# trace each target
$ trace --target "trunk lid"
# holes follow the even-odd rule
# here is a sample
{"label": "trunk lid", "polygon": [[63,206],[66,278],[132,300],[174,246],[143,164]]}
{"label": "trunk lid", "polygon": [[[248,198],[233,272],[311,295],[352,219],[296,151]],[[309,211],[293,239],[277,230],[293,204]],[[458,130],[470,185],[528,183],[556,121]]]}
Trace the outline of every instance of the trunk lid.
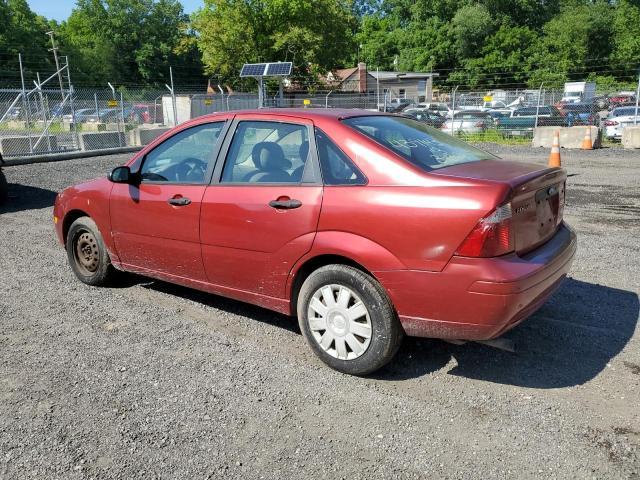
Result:
{"label": "trunk lid", "polygon": [[442,175],[499,183],[510,187],[510,195],[504,202],[511,200],[512,221],[515,249],[518,254],[524,254],[547,242],[556,232],[562,220],[565,198],[566,171],[559,168],[546,168],[538,165],[498,160],[486,160],[444,168],[431,173]]}

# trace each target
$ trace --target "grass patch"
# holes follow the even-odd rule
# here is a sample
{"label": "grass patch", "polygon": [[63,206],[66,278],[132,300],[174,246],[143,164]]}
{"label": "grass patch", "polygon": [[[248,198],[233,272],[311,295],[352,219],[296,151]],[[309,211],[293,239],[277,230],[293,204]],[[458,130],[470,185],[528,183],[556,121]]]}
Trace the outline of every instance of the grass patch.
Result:
{"label": "grass patch", "polygon": [[457,134],[458,137],[467,142],[474,143],[478,143],[487,142],[506,145],[531,145],[531,136],[505,136],[501,131],[494,129],[490,129],[480,133],[464,134],[466,133]]}

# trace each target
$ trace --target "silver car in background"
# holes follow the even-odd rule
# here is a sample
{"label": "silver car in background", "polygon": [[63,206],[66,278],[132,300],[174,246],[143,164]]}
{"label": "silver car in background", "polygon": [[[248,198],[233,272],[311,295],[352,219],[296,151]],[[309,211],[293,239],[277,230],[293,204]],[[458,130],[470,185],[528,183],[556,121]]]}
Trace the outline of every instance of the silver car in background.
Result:
{"label": "silver car in background", "polygon": [[618,107],[612,110],[603,122],[604,128],[604,134],[608,139],[617,140],[621,140],[623,131],[626,126],[640,125],[640,108],[636,110],[636,106],[627,106],[625,107]]}
{"label": "silver car in background", "polygon": [[468,134],[481,133],[492,127],[494,122],[492,117],[489,113],[481,111],[473,111],[468,110],[457,112],[441,126],[441,131],[452,134]]}

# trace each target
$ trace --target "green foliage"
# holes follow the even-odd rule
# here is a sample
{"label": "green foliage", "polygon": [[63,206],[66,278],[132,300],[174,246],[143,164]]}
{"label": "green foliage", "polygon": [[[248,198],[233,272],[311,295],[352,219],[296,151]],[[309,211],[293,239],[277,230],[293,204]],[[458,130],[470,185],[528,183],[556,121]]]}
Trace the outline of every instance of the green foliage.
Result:
{"label": "green foliage", "polygon": [[178,0],[77,0],[77,5],[68,20],[59,26],[60,45],[68,51],[74,60],[73,66],[76,71],[75,80],[80,82],[102,84],[106,81],[117,83],[164,84],[169,80],[168,66],[173,65],[175,81],[192,81],[202,76],[198,54],[194,44],[187,40],[194,35],[185,27],[189,20]]}
{"label": "green foliage", "polygon": [[3,74],[0,78],[3,83],[19,84],[20,78],[18,63],[18,53],[22,53],[25,70],[28,77],[32,79],[36,71],[51,70],[53,61],[47,51],[49,39],[46,33],[50,29],[46,19],[33,13],[25,0],[0,0],[0,70]]}
{"label": "green foliage", "polygon": [[[204,6],[189,18],[178,0],[78,0],[71,16],[59,25],[33,13],[25,0],[0,0],[0,66],[3,84],[20,82],[16,54],[21,51],[29,79],[37,71],[49,75],[54,68],[47,31],[55,30],[61,54],[69,56],[75,85],[136,84],[162,88],[172,65],[176,85],[205,84],[207,74],[218,84],[243,85],[237,76],[242,63],[283,60],[294,61],[294,82],[307,87],[317,80],[318,74],[364,61],[372,68],[439,72],[438,83],[485,90],[493,86],[512,87],[561,87],[566,80],[596,79],[601,88],[630,88],[636,82],[640,59],[640,0],[357,0],[204,0]],[[243,86],[255,88],[253,80]]]}
{"label": "green foliage", "polygon": [[303,77],[326,71],[339,65],[354,51],[354,32],[357,27],[353,3],[346,0],[205,0],[205,6],[193,15],[193,24],[198,33],[197,44],[201,51],[207,73],[217,75],[227,82],[238,83],[238,74],[243,63],[275,61],[280,60],[294,62],[296,74]]}

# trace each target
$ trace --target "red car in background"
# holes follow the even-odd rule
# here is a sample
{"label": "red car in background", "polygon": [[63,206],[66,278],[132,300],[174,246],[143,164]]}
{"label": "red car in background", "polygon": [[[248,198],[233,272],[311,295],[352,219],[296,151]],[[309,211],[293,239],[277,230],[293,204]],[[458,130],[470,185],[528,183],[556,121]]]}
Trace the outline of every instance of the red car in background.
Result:
{"label": "red car in background", "polygon": [[65,189],[56,199],[54,213],[57,234],[77,278],[91,286],[114,282],[120,269],[256,304],[298,318],[302,333],[316,354],[331,367],[350,374],[367,374],[386,364],[398,350],[403,335],[470,340],[495,338],[525,319],[547,299],[569,271],[576,247],[576,235],[563,221],[566,172],[561,169],[504,161],[412,119],[357,110],[278,109],[223,113],[196,118],[166,133],[108,176]]}

